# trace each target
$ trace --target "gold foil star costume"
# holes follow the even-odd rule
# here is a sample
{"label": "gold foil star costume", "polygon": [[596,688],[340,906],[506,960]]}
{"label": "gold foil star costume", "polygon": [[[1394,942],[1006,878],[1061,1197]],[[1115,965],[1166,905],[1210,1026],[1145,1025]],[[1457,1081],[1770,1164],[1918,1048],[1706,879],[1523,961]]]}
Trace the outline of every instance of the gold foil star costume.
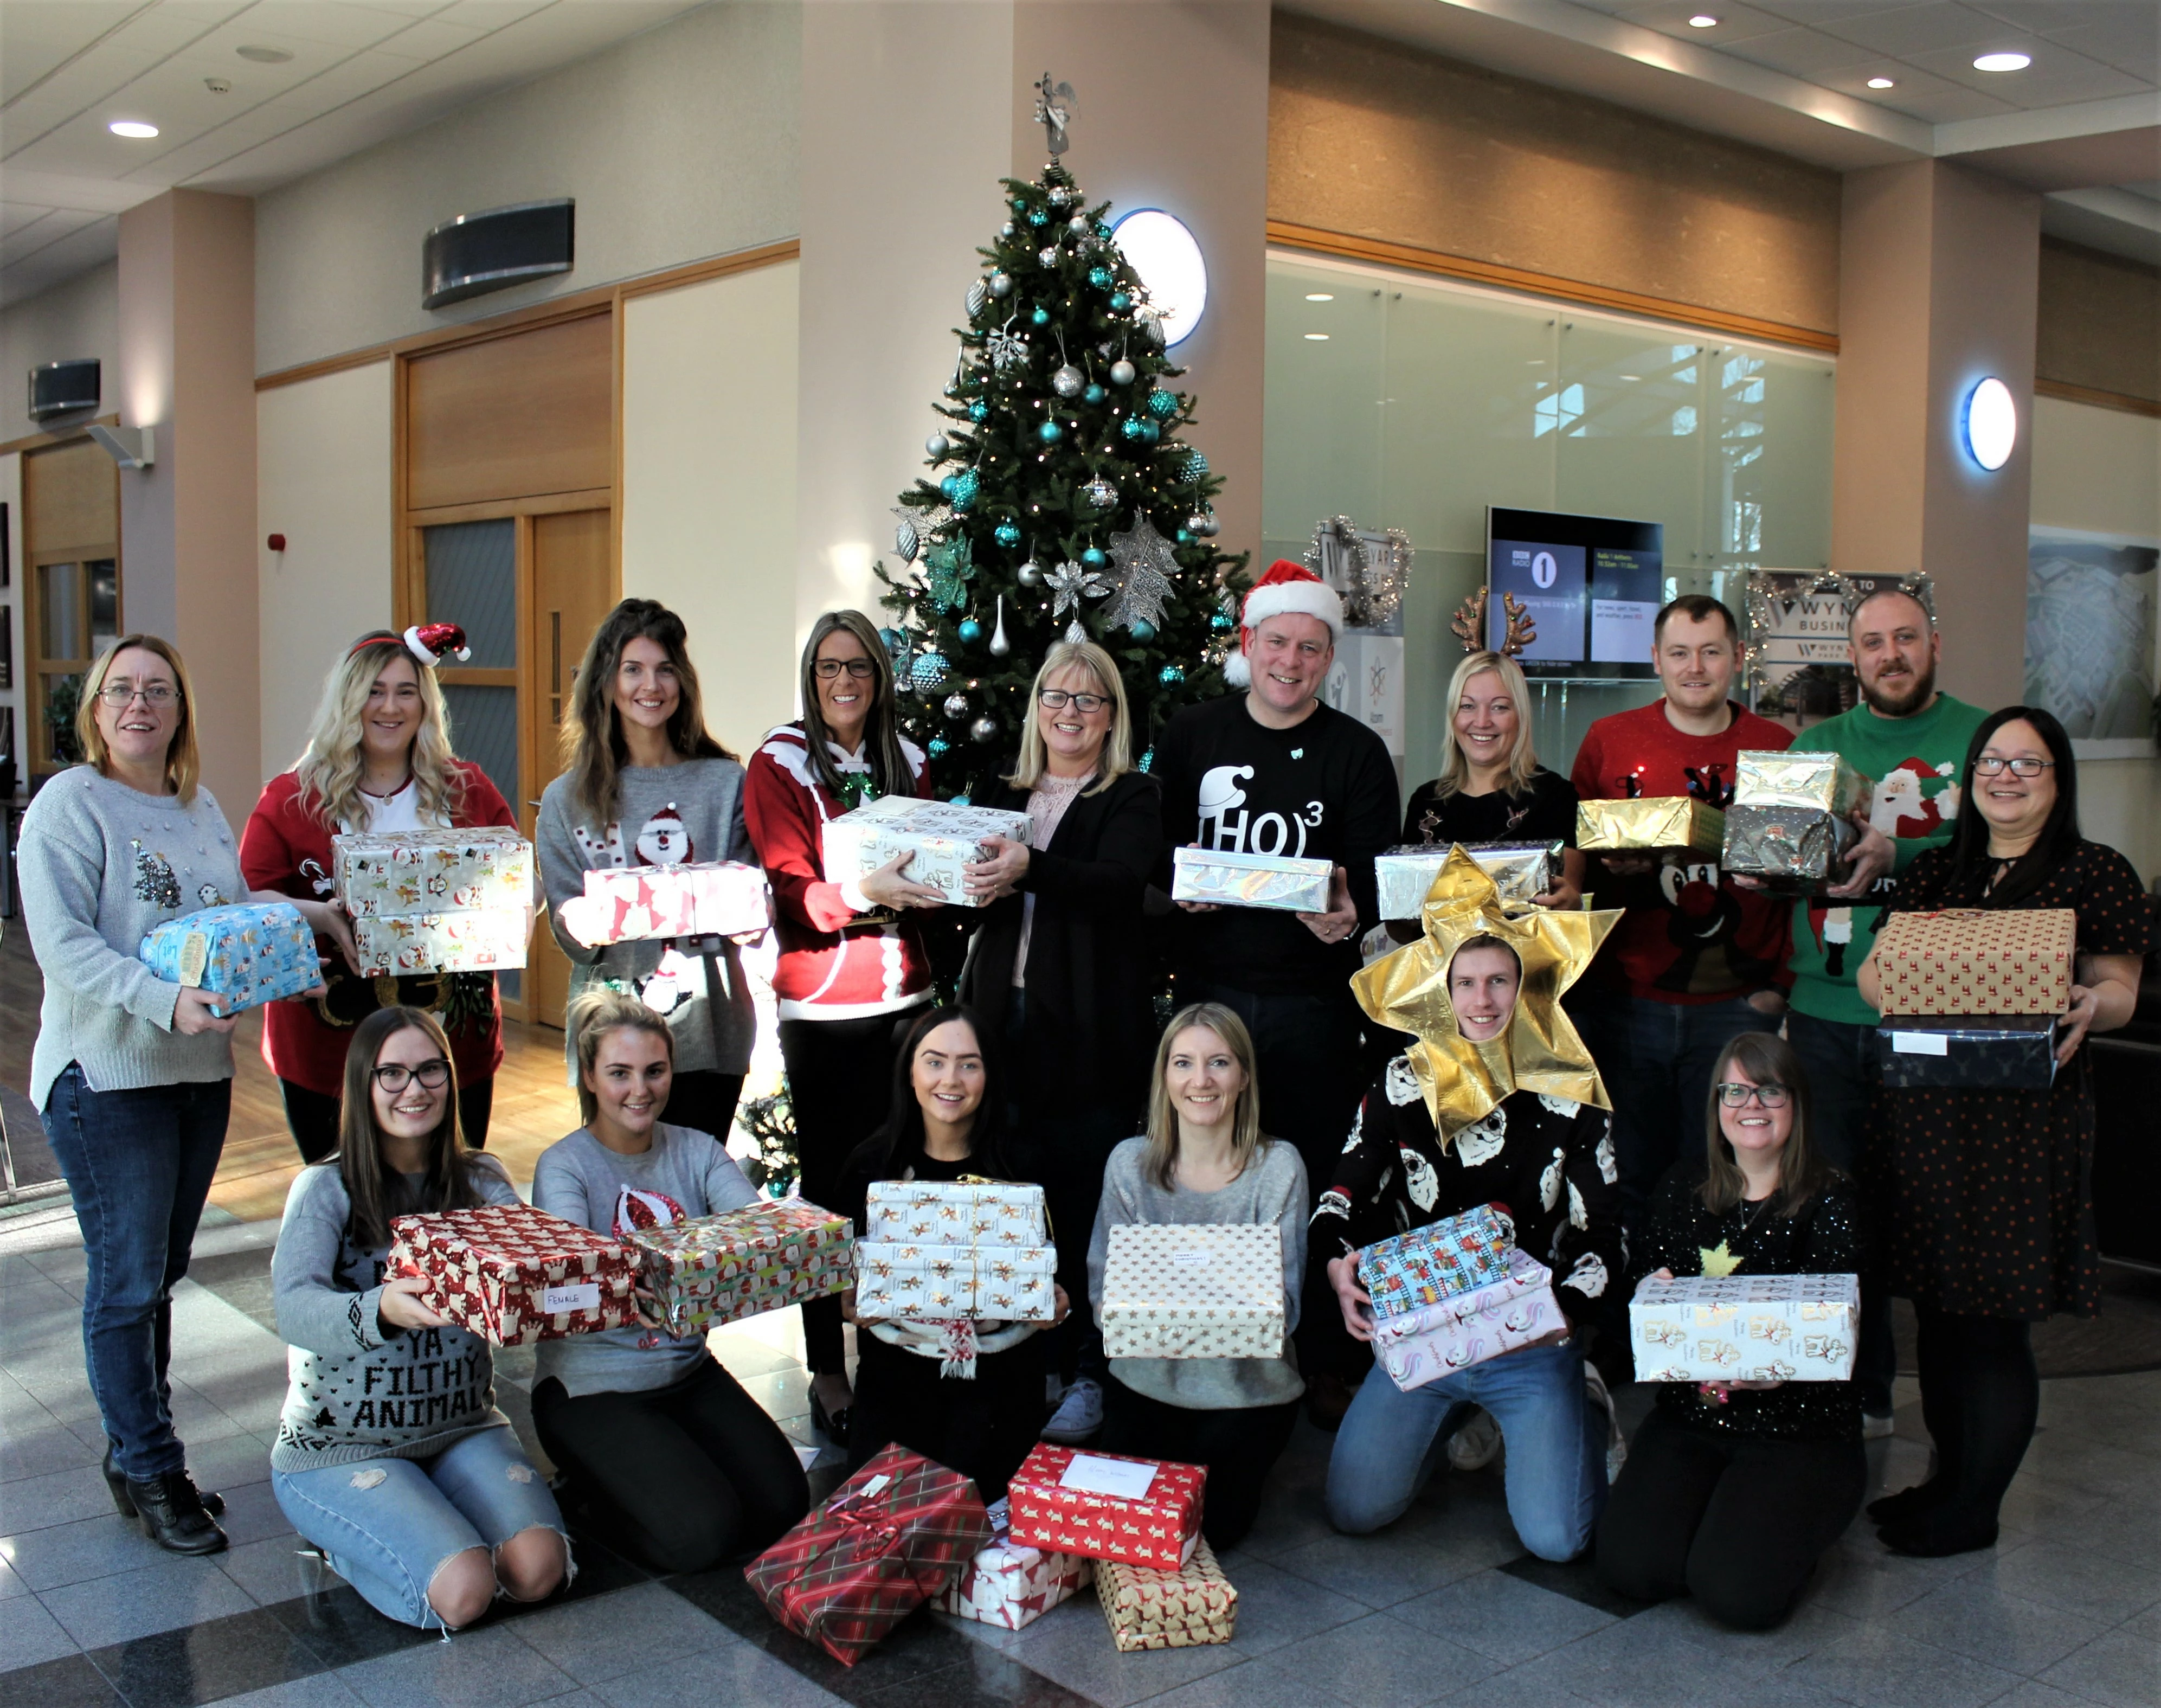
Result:
{"label": "gold foil star costume", "polygon": [[[1612,1105],[1591,1056],[1558,1000],[1583,973],[1622,913],[1504,908],[1494,880],[1460,846],[1452,847],[1421,909],[1422,938],[1371,964],[1351,979],[1351,990],[1366,1013],[1377,1023],[1414,1035],[1409,1060],[1444,1146],[1518,1089],[1526,1089],[1610,1111]],[[1448,990],[1448,969],[1459,946],[1483,934],[1507,944],[1522,963],[1522,989],[1507,1028],[1491,1042],[1476,1043],[1461,1035]]]}

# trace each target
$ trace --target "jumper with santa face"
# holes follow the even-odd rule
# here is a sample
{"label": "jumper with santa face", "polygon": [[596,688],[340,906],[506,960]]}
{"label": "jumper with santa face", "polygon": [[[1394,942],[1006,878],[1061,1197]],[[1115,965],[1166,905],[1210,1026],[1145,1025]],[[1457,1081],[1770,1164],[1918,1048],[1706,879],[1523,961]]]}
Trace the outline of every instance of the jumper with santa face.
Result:
{"label": "jumper with santa face", "polygon": [[539,863],[558,943],[572,963],[571,997],[596,980],[635,993],[648,1007],[666,1016],[674,1039],[675,1071],[742,1074],[748,1064],[756,1022],[752,998],[736,944],[725,939],[638,940],[591,949],[566,935],[560,920],[563,903],[584,893],[586,871],[720,860],[756,864],[742,814],[742,768],[733,759],[706,757],[663,768],[625,767],[618,773],[618,815],[603,826],[582,821],[567,773],[551,781],[544,794],[535,831]]}

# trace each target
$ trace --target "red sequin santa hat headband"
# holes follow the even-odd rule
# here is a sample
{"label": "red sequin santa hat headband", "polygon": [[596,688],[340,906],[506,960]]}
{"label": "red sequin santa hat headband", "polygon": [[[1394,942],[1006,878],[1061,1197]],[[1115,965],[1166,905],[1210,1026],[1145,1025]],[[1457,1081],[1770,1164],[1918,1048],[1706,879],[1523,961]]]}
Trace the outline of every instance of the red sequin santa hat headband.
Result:
{"label": "red sequin santa hat headband", "polygon": [[1240,613],[1240,644],[1224,661],[1224,678],[1232,687],[1247,687],[1252,677],[1244,648],[1253,629],[1269,617],[1289,613],[1312,616],[1330,629],[1331,642],[1341,638],[1344,620],[1341,596],[1304,566],[1289,560],[1277,560],[1247,593]]}
{"label": "red sequin santa hat headband", "polygon": [[360,638],[349,651],[349,657],[367,648],[387,643],[401,644],[420,664],[433,668],[440,665],[447,657],[462,664],[470,659],[471,653],[463,628],[452,622],[431,622],[410,626],[400,635],[387,630],[372,632]]}

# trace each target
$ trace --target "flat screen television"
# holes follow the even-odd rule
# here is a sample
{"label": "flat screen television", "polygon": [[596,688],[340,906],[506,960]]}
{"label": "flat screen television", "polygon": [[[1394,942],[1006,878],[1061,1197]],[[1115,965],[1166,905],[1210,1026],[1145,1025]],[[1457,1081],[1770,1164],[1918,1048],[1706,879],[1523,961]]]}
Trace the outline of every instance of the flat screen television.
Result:
{"label": "flat screen television", "polygon": [[1495,508],[1488,509],[1488,645],[1498,651],[1506,634],[1504,595],[1513,594],[1535,624],[1536,638],[1517,658],[1530,679],[1652,680],[1653,622],[1664,598],[1663,527],[1659,523]]}

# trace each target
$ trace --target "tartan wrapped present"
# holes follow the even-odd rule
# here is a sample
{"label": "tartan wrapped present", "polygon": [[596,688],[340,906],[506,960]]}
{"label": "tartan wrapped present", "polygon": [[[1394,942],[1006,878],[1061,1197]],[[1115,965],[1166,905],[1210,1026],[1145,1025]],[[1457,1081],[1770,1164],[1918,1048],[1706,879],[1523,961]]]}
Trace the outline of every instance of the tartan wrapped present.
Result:
{"label": "tartan wrapped present", "polygon": [[1329,861],[1180,846],[1174,851],[1173,900],[1304,912],[1327,912],[1332,867]]}
{"label": "tartan wrapped present", "polygon": [[980,1180],[950,1183],[887,1180],[870,1184],[862,1238],[867,1241],[904,1242],[922,1246],[1033,1247],[1049,1243],[1044,1189],[1039,1185]]}
{"label": "tartan wrapped present", "polygon": [[333,837],[333,891],[352,919],[435,914],[452,909],[529,909],[533,904],[533,845],[509,826],[341,834]]}
{"label": "tartan wrapped present", "polygon": [[1875,948],[1882,1015],[1959,1015],[2062,1014],[2070,1006],[2077,918],[2073,909],[2013,909],[1893,913],[1877,932]]}
{"label": "tartan wrapped present", "polygon": [[1097,1569],[1096,1591],[1117,1647],[1122,1653],[1230,1643],[1236,1634],[1238,1591],[1228,1582],[1207,1543],[1202,1539],[1186,1563],[1174,1570],[1105,1560]]}
{"label": "tartan wrapped present", "polygon": [[1793,895],[1819,893],[1843,878],[1838,870],[1859,838],[1860,830],[1851,819],[1819,809],[1783,803],[1768,805],[1737,804],[1727,808],[1721,862],[1724,871],[1750,875],[1773,893]]}
{"label": "tartan wrapped present", "polygon": [[852,1667],[914,1610],[945,1591],[992,1539],[992,1523],[971,1480],[896,1445],[887,1447],[869,1460],[822,1508],[811,1513],[745,1569],[746,1580],[784,1628],[817,1643],[836,1660]]}
{"label": "tartan wrapped present", "polygon": [[1875,783],[1834,751],[1743,750],[1737,753],[1733,801],[1735,805],[1813,808],[1846,820],[1871,800]]}
{"label": "tartan wrapped present", "polygon": [[937,889],[950,905],[987,906],[991,898],[970,894],[965,888],[963,867],[983,858],[985,842],[994,836],[1024,844],[1029,841],[1030,823],[1025,812],[935,802],[889,794],[826,821],[821,831],[822,867],[828,879],[838,883],[867,875],[901,852],[914,856],[901,872],[909,881]]}
{"label": "tartan wrapped present", "polygon": [[1285,1332],[1284,1259],[1278,1229],[1273,1224],[1120,1224],[1109,1227],[1099,1320],[1107,1357],[1149,1358],[1281,1357]]}
{"label": "tartan wrapped present", "polygon": [[627,941],[686,937],[741,935],[763,930],[773,922],[765,875],[758,867],[729,861],[588,869],[583,895],[565,903],[564,923],[580,940],[593,947]]}
{"label": "tartan wrapped present", "polygon": [[[1502,903],[1529,903],[1549,891],[1561,869],[1565,844],[1555,840],[1549,842],[1491,841],[1461,844],[1466,852],[1494,879]],[[1411,919],[1418,918],[1428,893],[1450,851],[1450,845],[1413,845],[1388,850],[1375,858],[1380,918],[1386,919]]]}
{"label": "tartan wrapped present", "polygon": [[872,1320],[1049,1321],[1055,1317],[1055,1251],[1052,1247],[924,1246],[866,1239],[856,1244],[856,1309],[860,1317]]}
{"label": "tartan wrapped present", "polygon": [[1552,1289],[1550,1270],[1513,1246],[1507,1252],[1509,1272],[1505,1278],[1476,1288],[1453,1299],[1376,1320],[1372,1341],[1376,1357],[1400,1390],[1408,1392],[1434,1380],[1523,1346],[1567,1325]]}
{"label": "tartan wrapped present", "polygon": [[351,921],[357,958],[363,976],[409,976],[436,972],[486,971],[523,968],[526,963],[530,913],[523,907],[455,910],[432,914],[362,916]]}
{"label": "tartan wrapped present", "polygon": [[1508,1255],[1514,1241],[1497,1212],[1489,1205],[1479,1205],[1466,1212],[1411,1230],[1362,1249],[1359,1254],[1359,1282],[1370,1298],[1377,1320],[1453,1299],[1477,1289],[1507,1279],[1511,1273]]}
{"label": "tartan wrapped present", "polygon": [[935,1611],[1018,1631],[1091,1583],[1095,1578],[1096,1561],[1013,1541],[1010,1534],[1009,1499],[1001,1499],[988,1508],[993,1538],[971,1560],[950,1586],[931,1601]]}
{"label": "tartan wrapped present", "polygon": [[290,903],[216,906],[161,923],[142,940],[138,956],[161,980],[205,991],[215,997],[214,1012],[222,1017],[306,992],[322,983],[322,970],[311,928]]}
{"label": "tartan wrapped present", "polygon": [[677,1333],[704,1329],[846,1289],[856,1273],[851,1221],[795,1196],[629,1232],[643,1275],[668,1326]]}
{"label": "tartan wrapped present", "polygon": [[522,1204],[394,1217],[388,1273],[425,1280],[424,1302],[447,1320],[500,1346],[525,1345],[544,1339],[633,1325],[637,1322],[635,1252],[627,1243]]}
{"label": "tartan wrapped present", "polygon": [[1193,1554],[1199,1543],[1205,1467],[1085,1451],[1039,1441],[1008,1483],[1012,1539],[1026,1545],[1091,1558],[1175,1570]]}
{"label": "tartan wrapped present", "polygon": [[1643,1283],[1629,1304],[1630,1336],[1638,1381],[1732,1382],[1737,1381],[1841,1382],[1851,1379],[1857,1336],[1858,1287],[1855,1274],[1735,1274],[1720,1278],[1691,1277]]}
{"label": "tartan wrapped present", "polygon": [[2056,1016],[2044,1014],[1958,1016],[1899,1016],[1880,1025],[1876,1031],[1877,1060],[1882,1085],[1888,1089],[1932,1088],[1975,1090],[2047,1091],[2056,1074]]}
{"label": "tartan wrapped present", "polygon": [[1577,847],[1586,851],[1716,853],[1722,848],[1725,818],[1721,810],[1691,796],[1667,796],[1622,799],[1587,799],[1579,802]]}

